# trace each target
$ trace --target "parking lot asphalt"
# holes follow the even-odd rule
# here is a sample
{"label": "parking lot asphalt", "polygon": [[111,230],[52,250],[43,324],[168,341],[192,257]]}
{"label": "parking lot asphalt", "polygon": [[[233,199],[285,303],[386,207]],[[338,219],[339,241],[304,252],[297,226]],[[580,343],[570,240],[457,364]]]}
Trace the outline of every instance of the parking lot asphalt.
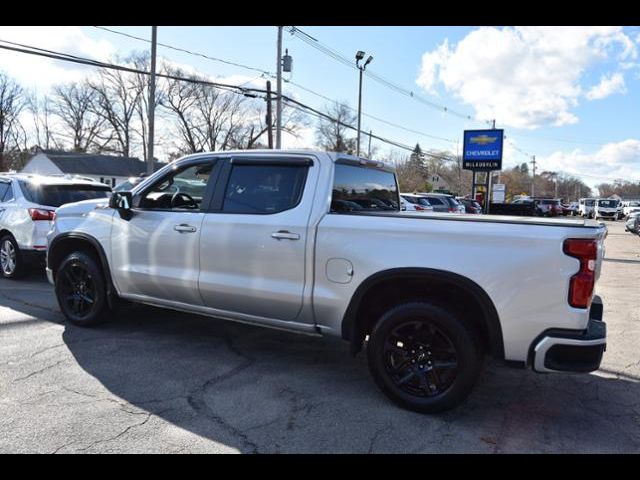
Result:
{"label": "parking lot asphalt", "polygon": [[371,380],[363,354],[351,359],[345,341],[311,337],[142,306],[125,309],[108,323],[90,330],[66,325],[43,273],[35,273],[23,281],[0,280],[0,452],[80,453],[349,452],[476,452],[481,453],[504,452],[640,452],[640,296],[637,285],[640,274],[640,238],[624,231],[624,222],[611,222],[606,243],[606,256],[597,292],[604,300],[604,314],[608,329],[608,344],[601,370],[588,375],[538,374],[489,360],[480,381],[469,400],[453,411],[431,416],[404,411],[389,402]]}

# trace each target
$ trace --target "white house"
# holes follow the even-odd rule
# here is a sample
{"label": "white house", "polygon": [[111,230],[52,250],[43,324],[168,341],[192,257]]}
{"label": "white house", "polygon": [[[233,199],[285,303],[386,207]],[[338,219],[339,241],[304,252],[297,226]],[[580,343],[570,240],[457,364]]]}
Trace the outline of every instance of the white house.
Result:
{"label": "white house", "polygon": [[[146,164],[137,158],[97,154],[48,150],[40,150],[29,160],[21,171],[25,173],[33,173],[47,175],[61,175],[68,174],[91,178],[113,187],[125,181],[130,177],[138,176],[146,172]],[[156,171],[162,164],[156,162],[155,167]]]}

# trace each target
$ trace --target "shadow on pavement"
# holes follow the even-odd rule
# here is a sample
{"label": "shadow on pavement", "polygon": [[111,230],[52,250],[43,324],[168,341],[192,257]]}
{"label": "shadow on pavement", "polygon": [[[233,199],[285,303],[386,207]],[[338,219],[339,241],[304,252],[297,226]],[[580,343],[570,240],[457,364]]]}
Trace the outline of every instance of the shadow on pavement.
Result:
{"label": "shadow on pavement", "polygon": [[540,375],[491,362],[470,400],[458,409],[440,415],[426,416],[401,410],[386,399],[371,382],[363,354],[352,360],[345,342],[305,336],[138,306],[128,309],[115,322],[90,331],[67,325],[62,338],[80,366],[118,397],[181,428],[244,452],[492,451],[640,451],[640,384],[637,377],[620,375],[616,379],[593,375]]}
{"label": "shadow on pavement", "polygon": [[[490,361],[470,400],[456,409],[439,415],[420,415],[397,408],[378,391],[369,375],[364,354],[352,359],[343,340],[305,336],[143,306],[135,306],[120,310],[110,322],[89,330],[66,324],[62,339],[79,366],[119,399],[198,436],[242,452],[640,452],[640,381],[637,377],[610,370],[588,375],[540,375],[529,371],[505,367],[501,362]],[[17,292],[1,291],[12,300],[10,307],[34,316],[34,303],[41,321],[64,323],[60,313],[48,304],[50,295],[34,300],[28,292],[13,300]],[[93,392],[78,391],[78,395],[93,396]]]}

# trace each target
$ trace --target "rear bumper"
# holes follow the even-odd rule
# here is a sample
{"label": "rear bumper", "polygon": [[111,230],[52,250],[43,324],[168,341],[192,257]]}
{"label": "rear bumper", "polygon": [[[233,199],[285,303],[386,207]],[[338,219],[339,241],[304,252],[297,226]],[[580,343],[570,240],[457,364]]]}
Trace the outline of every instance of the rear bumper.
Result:
{"label": "rear bumper", "polygon": [[533,342],[531,352],[531,364],[535,372],[590,372],[599,369],[603,354],[606,349],[606,325],[603,319],[603,305],[599,296],[595,296],[592,303],[589,321],[586,329],[580,331],[557,329],[551,329],[544,332]]}

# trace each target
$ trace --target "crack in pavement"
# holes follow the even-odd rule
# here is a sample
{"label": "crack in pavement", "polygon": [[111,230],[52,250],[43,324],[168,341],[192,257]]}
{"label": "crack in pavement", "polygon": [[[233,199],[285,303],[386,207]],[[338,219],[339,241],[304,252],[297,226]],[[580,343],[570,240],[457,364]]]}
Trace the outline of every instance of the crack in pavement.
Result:
{"label": "crack in pavement", "polygon": [[367,452],[367,453],[372,454],[376,442],[377,442],[380,435],[388,430],[392,429],[392,427],[391,423],[387,423],[386,425],[377,429],[370,440],[369,445]]}
{"label": "crack in pavement", "polygon": [[26,376],[15,379],[11,382],[13,383],[25,380],[35,375],[36,375],[53,368],[67,361],[67,359],[63,359],[56,362],[55,363],[42,368],[42,369],[32,372]]}
{"label": "crack in pavement", "polygon": [[[114,441],[118,439],[126,434],[134,428],[142,426],[148,422],[153,415],[153,414],[149,412],[144,414],[146,417],[142,422],[127,426],[126,428],[115,436],[93,442],[87,446],[79,449],[76,451],[85,451],[96,446],[96,445],[109,442]],[[160,415],[166,411],[162,411],[157,413]]]}
{"label": "crack in pavement", "polygon": [[74,440],[74,441],[66,443],[57,448],[51,452],[48,453],[50,454],[55,454],[57,453],[64,448],[77,443],[79,442],[78,440]]}
{"label": "crack in pavement", "polygon": [[206,402],[204,397],[207,390],[211,387],[237,375],[252,365],[255,360],[239,350],[232,344],[231,339],[225,336],[224,339],[225,344],[229,350],[244,359],[239,365],[222,374],[214,376],[206,381],[187,396],[187,401],[190,406],[196,413],[204,416],[218,424],[224,430],[228,433],[240,439],[246,448],[251,453],[259,453],[257,444],[251,441],[245,433],[230,424],[212,410]]}

